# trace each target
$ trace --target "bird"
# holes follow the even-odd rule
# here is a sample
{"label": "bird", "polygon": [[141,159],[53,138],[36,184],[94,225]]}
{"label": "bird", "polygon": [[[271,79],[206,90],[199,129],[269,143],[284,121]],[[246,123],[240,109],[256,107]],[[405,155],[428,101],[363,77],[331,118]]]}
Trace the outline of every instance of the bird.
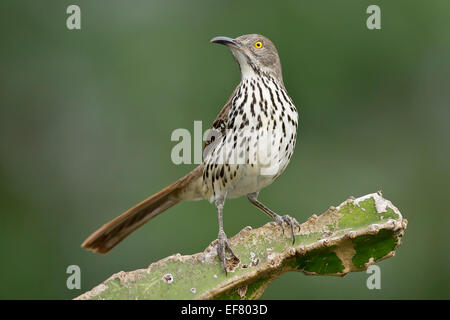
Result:
{"label": "bird", "polygon": [[284,235],[284,224],[290,228],[292,243],[296,242],[294,228],[301,228],[297,220],[288,215],[279,215],[258,200],[259,192],[277,179],[285,170],[293,154],[296,142],[298,125],[298,112],[284,85],[280,59],[275,45],[266,37],[259,34],[248,34],[234,38],[219,36],[210,40],[211,43],[224,45],[230,50],[240,69],[241,80],[212,124],[204,145],[202,161],[196,168],[175,182],[137,204],[90,235],[82,244],[82,248],[103,254],[108,252],[130,234],[147,222],[181,201],[188,200],[208,200],[215,204],[218,216],[219,230],[216,249],[221,266],[225,273],[233,269],[240,260],[233,251],[223,227],[223,211],[225,200],[246,196],[249,202],[273,219],[281,228]]}

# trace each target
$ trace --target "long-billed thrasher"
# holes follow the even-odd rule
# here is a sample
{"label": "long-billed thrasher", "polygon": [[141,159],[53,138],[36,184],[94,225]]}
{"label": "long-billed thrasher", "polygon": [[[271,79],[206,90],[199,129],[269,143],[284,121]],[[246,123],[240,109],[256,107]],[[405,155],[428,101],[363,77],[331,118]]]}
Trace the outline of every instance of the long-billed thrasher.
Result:
{"label": "long-billed thrasher", "polygon": [[[284,86],[280,61],[276,48],[270,40],[263,36],[255,34],[248,34],[234,39],[226,37],[214,37],[211,42],[225,45],[230,49],[240,68],[241,74],[241,81],[228,100],[213,123],[203,151],[203,161],[198,167],[177,181],[151,196],[100,228],[91,235],[83,242],[82,247],[98,253],[106,253],[142,225],[182,200],[195,200],[206,199],[215,203],[218,212],[219,228],[217,251],[223,269],[227,272],[228,265],[240,261],[233,252],[223,228],[222,213],[225,199],[247,196],[250,202],[273,219],[284,230],[284,222],[290,227],[292,241],[295,241],[294,228],[300,226],[297,220],[287,215],[281,216],[268,208],[257,199],[259,191],[273,182],[285,169],[294,151],[298,124],[298,113]],[[226,250],[230,252],[230,258],[226,254]]]}

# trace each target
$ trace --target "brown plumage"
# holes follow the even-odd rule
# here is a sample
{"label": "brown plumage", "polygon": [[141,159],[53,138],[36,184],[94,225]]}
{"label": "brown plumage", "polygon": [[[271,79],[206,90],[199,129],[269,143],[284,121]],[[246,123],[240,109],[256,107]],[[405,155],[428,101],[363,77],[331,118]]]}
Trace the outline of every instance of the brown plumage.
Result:
{"label": "brown plumage", "polygon": [[[96,231],[83,242],[82,247],[99,253],[106,253],[139,227],[182,200],[192,200],[207,199],[215,203],[218,212],[219,228],[217,251],[223,269],[227,270],[230,260],[232,266],[239,260],[233,252],[223,228],[222,214],[225,199],[246,196],[252,204],[272,218],[284,229],[284,223],[290,226],[292,239],[294,241],[294,226],[299,226],[298,222],[287,215],[281,216],[268,208],[257,199],[259,191],[272,183],[277,177],[283,173],[293,154],[297,134],[298,118],[297,111],[284,86],[281,70],[281,65],[276,48],[270,40],[260,35],[250,34],[233,39],[225,37],[215,37],[211,42],[225,45],[230,49],[240,68],[242,79],[213,123],[204,148],[202,164],[182,178],[128,210]],[[269,149],[270,152],[255,152],[261,145],[263,151]],[[226,249],[231,255],[231,260],[226,257]]]}
{"label": "brown plumage", "polygon": [[185,188],[191,183],[195,181],[202,175],[202,168],[198,167],[182,178],[134,206],[116,218],[104,225],[87,238],[82,245],[83,248],[99,253],[105,254],[109,251],[134,231],[147,222],[179,202],[184,199],[183,197]]}
{"label": "brown plumage", "polygon": [[[180,179],[134,206],[119,216],[104,225],[92,234],[83,242],[81,246],[86,249],[98,253],[104,254],[108,252],[122,241],[130,234],[143,225],[166,210],[183,200],[195,200],[205,198],[202,188],[200,179],[203,172],[203,164],[202,164]],[[233,92],[212,124],[210,134],[207,138],[203,149],[206,154],[208,148],[212,149],[215,144],[211,139],[216,129],[222,134],[224,133],[221,124],[226,123],[230,106],[230,102],[238,87]]]}

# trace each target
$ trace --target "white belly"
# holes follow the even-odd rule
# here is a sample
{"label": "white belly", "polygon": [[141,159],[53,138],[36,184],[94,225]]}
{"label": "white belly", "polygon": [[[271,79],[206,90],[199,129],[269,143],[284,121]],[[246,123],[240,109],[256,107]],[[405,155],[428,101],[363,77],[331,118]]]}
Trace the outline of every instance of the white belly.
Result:
{"label": "white belly", "polygon": [[206,192],[211,195],[211,201],[218,197],[234,198],[256,192],[269,185],[284,171],[292,156],[295,145],[298,117],[297,112],[290,99],[282,86],[268,80],[247,79],[240,91],[232,101],[229,117],[229,127],[225,134],[219,141],[205,162],[208,175],[204,181]]}

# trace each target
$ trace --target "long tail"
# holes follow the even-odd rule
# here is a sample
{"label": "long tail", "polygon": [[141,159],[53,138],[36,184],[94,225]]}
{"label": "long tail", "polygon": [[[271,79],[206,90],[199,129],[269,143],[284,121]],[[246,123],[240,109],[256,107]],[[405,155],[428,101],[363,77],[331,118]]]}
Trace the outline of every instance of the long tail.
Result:
{"label": "long tail", "polygon": [[196,183],[201,175],[201,168],[198,167],[182,178],[141,202],[128,210],[113,220],[104,225],[92,234],[83,242],[82,247],[86,249],[91,250],[97,253],[106,253],[114,247],[134,231],[147,222],[182,200],[187,199],[194,199],[199,197],[198,193],[199,189]]}

